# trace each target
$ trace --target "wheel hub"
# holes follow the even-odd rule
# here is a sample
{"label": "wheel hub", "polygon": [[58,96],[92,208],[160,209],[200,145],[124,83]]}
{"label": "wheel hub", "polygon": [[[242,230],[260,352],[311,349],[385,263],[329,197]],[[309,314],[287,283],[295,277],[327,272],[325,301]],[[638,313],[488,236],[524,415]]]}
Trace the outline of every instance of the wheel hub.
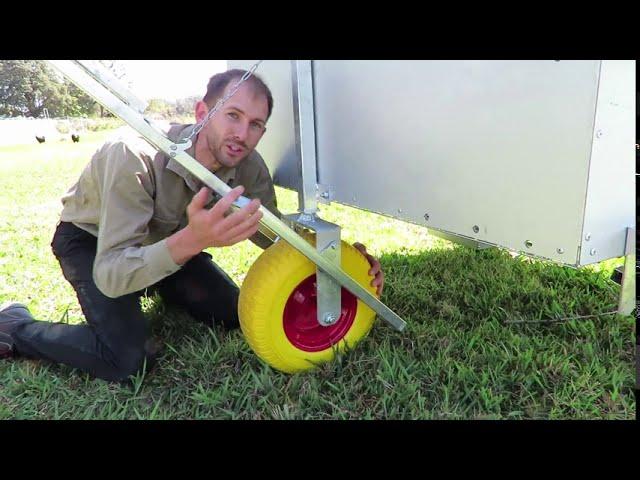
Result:
{"label": "wheel hub", "polygon": [[314,274],[305,279],[293,290],[286,303],[283,316],[283,324],[285,333],[292,345],[302,350],[312,352],[324,350],[336,344],[344,337],[351,327],[355,318],[357,307],[357,298],[345,288],[341,288],[341,312],[340,317],[334,324],[327,326],[319,325],[317,317],[317,292],[316,275]]}

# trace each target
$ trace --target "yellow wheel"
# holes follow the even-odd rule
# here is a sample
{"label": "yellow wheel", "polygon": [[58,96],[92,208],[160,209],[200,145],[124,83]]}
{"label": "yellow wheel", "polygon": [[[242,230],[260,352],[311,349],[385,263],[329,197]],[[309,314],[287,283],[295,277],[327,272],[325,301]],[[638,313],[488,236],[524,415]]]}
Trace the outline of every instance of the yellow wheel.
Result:
{"label": "yellow wheel", "polygon": [[[342,288],[342,309],[340,319],[332,326],[322,326],[317,322],[316,281],[316,265],[284,241],[279,241],[264,251],[250,269],[240,290],[238,309],[241,329],[253,351],[263,360],[275,368],[284,372],[292,373],[310,369],[323,362],[332,361],[336,351],[344,351],[346,347],[352,348],[371,330],[375,317],[375,312],[347,290]],[[368,261],[357,249],[343,241],[341,253],[342,269],[374,295],[377,290],[370,285],[372,278],[367,272],[370,268]],[[307,235],[306,240],[315,246],[315,236]]]}

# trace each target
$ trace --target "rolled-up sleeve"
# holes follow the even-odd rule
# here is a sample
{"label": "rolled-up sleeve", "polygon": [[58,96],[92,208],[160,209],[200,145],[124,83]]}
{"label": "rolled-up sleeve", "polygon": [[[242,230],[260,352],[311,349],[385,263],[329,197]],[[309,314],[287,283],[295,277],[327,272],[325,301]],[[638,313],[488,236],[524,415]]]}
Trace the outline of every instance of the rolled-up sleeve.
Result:
{"label": "rolled-up sleeve", "polygon": [[93,277],[97,286],[106,296],[114,298],[138,291],[156,283],[181,268],[172,259],[165,239],[145,246],[144,242],[149,233],[149,223],[153,217],[154,209],[153,191],[149,191],[149,182],[141,180],[149,176],[148,167],[142,159],[134,153],[122,142],[116,142],[109,148],[99,183],[101,190],[101,200],[97,247],[93,270]]}

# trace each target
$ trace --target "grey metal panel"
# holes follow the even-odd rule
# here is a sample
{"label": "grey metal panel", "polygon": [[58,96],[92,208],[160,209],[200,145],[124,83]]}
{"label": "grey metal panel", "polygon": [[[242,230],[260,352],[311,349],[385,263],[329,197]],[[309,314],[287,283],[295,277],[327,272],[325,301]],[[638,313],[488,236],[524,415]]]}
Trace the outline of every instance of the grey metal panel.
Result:
{"label": "grey metal panel", "polygon": [[626,228],[635,226],[635,154],[634,150],[635,138],[635,61],[618,61],[608,60],[602,62],[589,175],[583,236],[580,264],[584,265],[623,255],[625,250]]}
{"label": "grey metal panel", "polygon": [[[257,149],[267,164],[276,184],[280,186],[298,191],[301,187],[300,178],[301,178],[296,154],[293,105],[291,60],[266,60],[261,63],[256,73],[267,85],[271,91],[274,99],[274,106],[271,117],[268,122],[267,129],[259,144]],[[228,68],[237,68],[248,69],[258,60],[228,60],[227,64]]]}
{"label": "grey metal panel", "polygon": [[[337,201],[424,225],[563,262],[575,264],[578,258],[596,95],[599,61],[319,61],[314,64],[318,146],[319,182],[333,187]],[[534,245],[530,248],[524,247],[527,240]]]}
{"label": "grey metal panel", "polygon": [[[438,230],[573,265],[594,260],[580,257],[584,227],[592,224],[589,209],[599,202],[605,217],[627,199],[610,202],[601,190],[587,196],[587,191],[601,61],[313,61],[316,118],[318,182],[332,190],[334,201],[390,216]],[[274,92],[274,116],[259,148],[275,176],[276,184],[299,190],[299,173],[295,153],[290,61],[264,61],[259,72]],[[231,61],[229,65],[249,67],[253,61]],[[601,161],[592,162],[592,174]],[[617,239],[611,249],[602,252],[617,251]],[[527,240],[532,242],[531,248],[524,247]]]}

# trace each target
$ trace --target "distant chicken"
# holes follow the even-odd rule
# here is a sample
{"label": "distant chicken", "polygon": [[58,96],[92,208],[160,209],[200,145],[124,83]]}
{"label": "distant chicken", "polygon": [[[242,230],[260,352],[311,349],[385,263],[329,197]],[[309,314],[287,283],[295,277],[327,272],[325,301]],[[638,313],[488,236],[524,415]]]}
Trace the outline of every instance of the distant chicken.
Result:
{"label": "distant chicken", "polygon": [[80,139],[80,136],[76,134],[72,134],[71,136],[72,140],[74,143],[78,143]]}
{"label": "distant chicken", "polygon": [[45,141],[45,137],[43,136],[39,137],[41,136],[36,136],[35,138],[37,139],[38,143],[44,143]]}

